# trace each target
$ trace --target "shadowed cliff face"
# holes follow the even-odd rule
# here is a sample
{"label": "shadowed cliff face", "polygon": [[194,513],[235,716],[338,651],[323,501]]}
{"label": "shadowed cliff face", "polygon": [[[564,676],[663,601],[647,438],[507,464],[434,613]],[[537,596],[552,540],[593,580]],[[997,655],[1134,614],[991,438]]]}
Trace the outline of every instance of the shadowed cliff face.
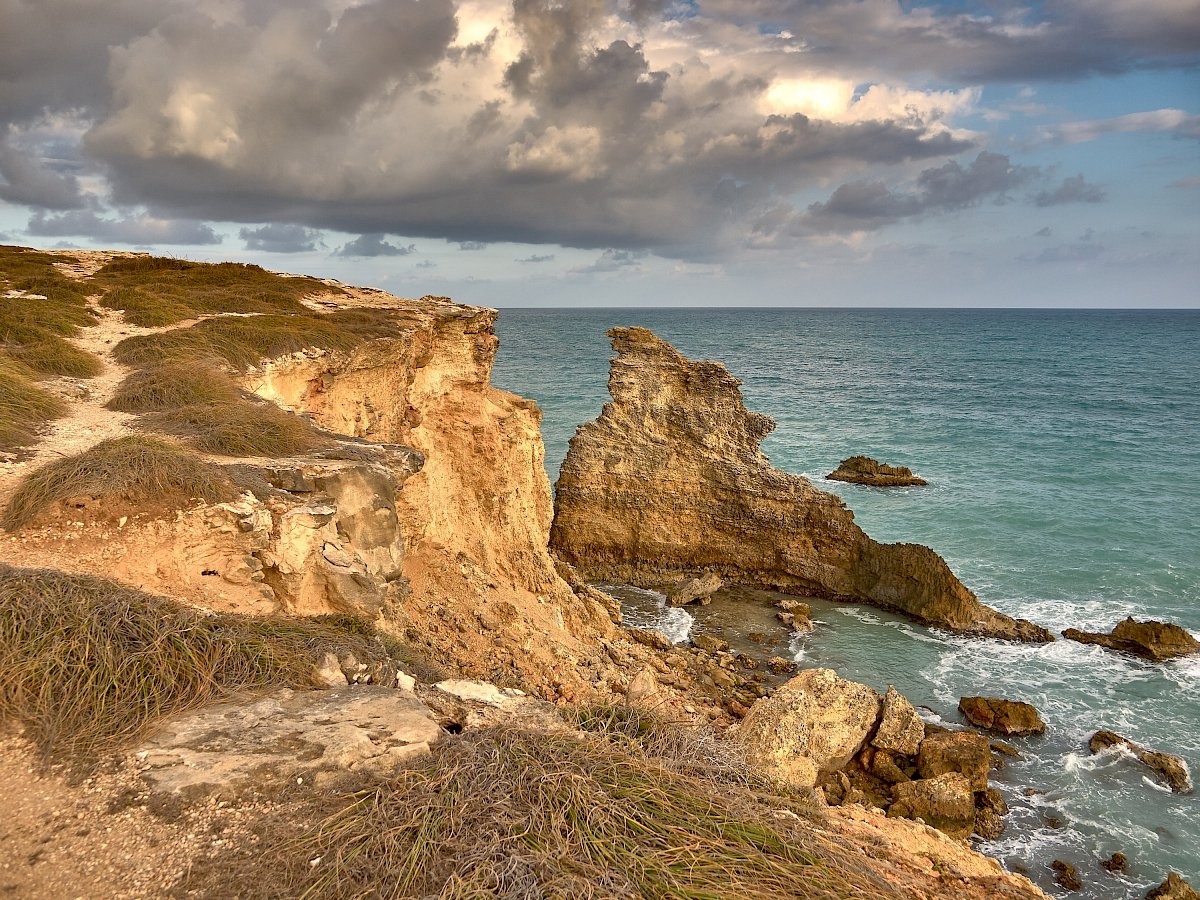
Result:
{"label": "shadowed cliff face", "polygon": [[772,418],[745,409],[738,381],[719,363],[689,361],[646,328],[615,328],[608,333],[619,356],[612,362],[609,383],[612,398],[597,419],[580,427],[573,438],[557,484],[551,548],[590,577],[646,585],[661,584],[691,571],[710,570],[732,580],[794,592],[870,603],[955,632],[1027,641],[1053,641],[1049,632],[1024,620],[1015,620],[980,603],[933,550],[917,544],[881,544],[866,536],[840,498],[815,488],[807,479],[774,469],[758,445],[774,426]]}

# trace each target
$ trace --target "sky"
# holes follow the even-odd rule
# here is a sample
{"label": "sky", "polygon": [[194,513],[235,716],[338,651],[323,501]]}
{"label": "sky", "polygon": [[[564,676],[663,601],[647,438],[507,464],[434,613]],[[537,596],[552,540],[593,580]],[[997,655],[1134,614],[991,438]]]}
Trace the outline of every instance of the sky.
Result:
{"label": "sky", "polygon": [[1200,307],[1200,0],[955,0],[923,4],[902,0],[0,0],[0,242],[40,247],[119,248],[199,260],[236,260],[384,288],[401,296],[441,295],[486,306],[887,306]]}

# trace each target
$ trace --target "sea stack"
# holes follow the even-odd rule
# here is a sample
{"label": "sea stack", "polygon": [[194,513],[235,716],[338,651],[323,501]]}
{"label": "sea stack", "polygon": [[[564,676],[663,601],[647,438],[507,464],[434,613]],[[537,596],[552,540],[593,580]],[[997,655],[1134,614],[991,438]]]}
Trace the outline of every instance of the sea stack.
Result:
{"label": "sea stack", "polygon": [[915,543],[881,544],[866,536],[840,498],[816,488],[805,478],[775,469],[759,447],[775,420],[745,408],[738,380],[720,363],[690,361],[646,328],[615,328],[608,332],[618,356],[611,362],[609,388],[612,398],[597,419],[580,427],[571,441],[557,486],[551,548],[588,577],[652,587],[703,569],[731,581],[799,594],[868,603],[956,633],[1037,642],[1054,640],[1048,630],[984,606],[932,549]]}
{"label": "sea stack", "polygon": [[916,475],[907,467],[886,465],[868,456],[852,456],[842,461],[836,470],[830,473],[827,479],[875,487],[923,486],[928,484],[927,480]]}

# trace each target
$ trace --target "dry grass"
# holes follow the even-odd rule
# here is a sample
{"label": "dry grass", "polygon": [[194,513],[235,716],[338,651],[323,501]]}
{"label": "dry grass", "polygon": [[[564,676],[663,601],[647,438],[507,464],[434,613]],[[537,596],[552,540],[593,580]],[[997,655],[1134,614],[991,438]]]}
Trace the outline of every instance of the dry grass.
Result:
{"label": "dry grass", "polygon": [[222,313],[308,313],[300,299],[316,293],[341,293],[315,279],[306,277],[287,277],[268,272],[259,266],[235,263],[208,264],[161,257],[134,257],[114,260],[99,270],[94,277],[95,284],[110,289],[101,302],[105,307],[124,310],[127,321],[140,326],[163,326],[189,318]]}
{"label": "dry grass", "polygon": [[160,718],[194,708],[242,690],[279,686],[314,687],[315,662],[326,652],[351,653],[366,663],[393,660],[400,650],[364,622],[344,615],[309,618],[255,618],[231,615],[206,615],[164,598],[146,594],[103,579],[48,570],[20,569],[0,564],[0,717],[18,722],[47,756],[88,760],[139,737]]}
{"label": "dry grass", "polygon": [[337,439],[325,436],[307,421],[266,401],[253,401],[239,398],[230,404],[192,405],[145,415],[137,423],[145,429],[179,437],[199,451],[228,456],[290,456],[333,444]]}
{"label": "dry grass", "polygon": [[[179,889],[192,895],[223,896],[233,892],[243,898],[465,898],[630,897],[761,900],[784,898],[876,898],[894,895],[887,883],[866,872],[852,851],[813,830],[810,818],[773,812],[798,805],[794,798],[761,796],[703,778],[682,776],[634,747],[616,744],[605,735],[491,727],[452,739],[424,766],[340,799],[332,812],[297,838],[275,820],[264,823],[263,842],[244,858],[229,857],[198,867]],[[320,801],[311,801],[297,818],[320,815]]]}
{"label": "dry grass", "polygon": [[32,472],[22,480],[3,514],[3,526],[12,531],[30,523],[62,501],[76,496],[87,496],[145,506],[147,510],[179,508],[197,498],[212,501],[230,498],[234,492],[232,484],[220,468],[191,453],[161,439],[137,435],[102,441],[81,454],[54,461]]}
{"label": "dry grass", "polygon": [[196,405],[231,405],[243,400],[243,392],[232,378],[221,370],[220,360],[185,362],[164,362],[132,373],[123,380],[106,406],[110,409],[134,414],[158,412]]}
{"label": "dry grass", "polygon": [[37,386],[34,382],[34,373],[26,366],[0,355],[0,451],[10,452],[34,442],[37,438],[37,429],[47,422],[66,414],[66,405],[62,400]]}

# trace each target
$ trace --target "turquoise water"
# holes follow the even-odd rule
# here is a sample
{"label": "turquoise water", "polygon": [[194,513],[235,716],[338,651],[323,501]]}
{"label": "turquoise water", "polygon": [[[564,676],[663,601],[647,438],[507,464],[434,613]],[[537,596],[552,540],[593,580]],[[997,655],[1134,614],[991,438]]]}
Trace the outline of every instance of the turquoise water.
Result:
{"label": "turquoise water", "polygon": [[[843,497],[868,533],[883,541],[919,541],[935,548],[985,603],[1059,631],[1070,626],[1105,631],[1127,614],[1173,621],[1200,632],[1200,312],[901,310],[509,310],[501,314],[495,384],[539,401],[552,481],[576,426],[596,416],[607,398],[608,328],[618,324],[650,327],[689,357],[720,360],[742,381],[748,407],[775,417],[779,426],[763,445],[773,463]],[[1013,741],[1026,755],[995,776],[1012,809],[1005,835],[981,848],[1055,892],[1046,866],[1057,857],[1076,864],[1086,884],[1077,897],[1139,897],[1173,867],[1200,888],[1200,799],[1161,791],[1127,758],[1088,755],[1085,740],[1100,727],[1183,757],[1200,776],[1200,659],[1155,666],[1067,641],[1038,647],[950,637],[865,607],[824,605],[819,630],[791,647],[803,664],[828,666],[881,690],[890,683],[946,720],[956,722],[959,695],[998,695],[1034,703],[1048,723],[1047,736]],[[909,466],[932,482],[929,487],[886,491],[825,481],[822,476],[853,453]],[[1131,874],[1121,881],[1099,870],[1096,860],[1117,850],[1131,857]]]}

